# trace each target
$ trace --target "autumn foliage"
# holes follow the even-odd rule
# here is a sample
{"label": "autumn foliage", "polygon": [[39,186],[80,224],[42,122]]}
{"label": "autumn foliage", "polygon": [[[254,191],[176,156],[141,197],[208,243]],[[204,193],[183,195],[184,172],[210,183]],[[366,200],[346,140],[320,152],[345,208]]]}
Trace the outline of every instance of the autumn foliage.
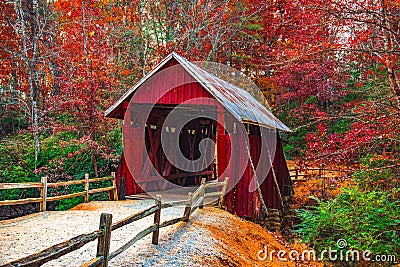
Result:
{"label": "autumn foliage", "polygon": [[[400,82],[398,77],[400,49],[400,5],[398,1],[356,0],[337,1],[323,0],[307,0],[287,1],[279,0],[193,1],[59,0],[55,1],[28,0],[24,1],[1,1],[0,6],[0,131],[0,152],[5,155],[0,161],[0,181],[39,181],[40,176],[47,175],[51,181],[73,179],[86,172],[98,176],[114,171],[122,150],[120,126],[118,122],[104,118],[104,111],[166,55],[174,51],[193,61],[214,61],[229,65],[245,73],[258,85],[269,102],[272,111],[294,130],[292,134],[283,134],[286,157],[297,161],[300,167],[314,166],[328,168],[345,168],[355,173],[347,177],[346,187],[357,186],[357,190],[374,200],[399,198],[398,192],[381,193],[399,187],[400,159]],[[308,195],[323,196],[314,188],[320,185],[314,182],[300,187],[304,194],[297,199],[325,210],[317,201],[308,199]],[[360,202],[360,206],[366,205],[354,191],[347,191],[348,196]],[[331,199],[341,194],[339,185],[332,189]],[[343,226],[352,223],[343,220]],[[348,201],[342,195],[339,200]]]}

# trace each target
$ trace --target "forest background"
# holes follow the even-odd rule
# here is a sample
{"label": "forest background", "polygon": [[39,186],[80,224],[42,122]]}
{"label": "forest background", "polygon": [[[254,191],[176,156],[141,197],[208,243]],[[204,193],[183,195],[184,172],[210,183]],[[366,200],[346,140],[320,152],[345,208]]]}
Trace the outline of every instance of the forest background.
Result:
{"label": "forest background", "polygon": [[[374,0],[253,0],[194,1],[178,0],[167,1],[85,0],[9,0],[0,2],[0,155],[0,182],[38,182],[43,175],[51,182],[78,179],[88,172],[92,176],[104,176],[115,170],[122,152],[121,122],[104,118],[104,111],[139,79],[153,68],[163,57],[174,51],[193,61],[213,61],[226,64],[245,73],[261,88],[274,114],[293,129],[293,133],[283,135],[286,158],[296,160],[300,167],[344,168],[351,171],[346,177],[336,178],[342,181],[326,196],[311,185],[307,192],[313,197],[295,204],[297,219],[294,227],[294,235],[318,249],[324,249],[340,238],[346,238],[349,248],[371,250],[375,253],[399,253],[399,238],[400,108],[399,66],[400,60],[400,1]],[[22,198],[35,193],[28,190],[12,190],[0,193],[0,199]],[[76,198],[53,203],[52,209],[60,210],[70,208],[82,200]]]}

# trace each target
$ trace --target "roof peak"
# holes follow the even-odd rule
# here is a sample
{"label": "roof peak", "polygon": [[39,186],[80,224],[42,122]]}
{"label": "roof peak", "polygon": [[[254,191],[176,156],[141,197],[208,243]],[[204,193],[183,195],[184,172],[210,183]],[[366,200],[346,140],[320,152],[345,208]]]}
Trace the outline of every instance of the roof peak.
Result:
{"label": "roof peak", "polygon": [[288,127],[272,114],[272,112],[262,105],[249,93],[245,90],[226,81],[212,74],[183,57],[175,52],[172,52],[158,63],[155,68],[141,79],[116,102],[115,104],[105,111],[105,116],[109,116],[112,112],[121,106],[125,99],[130,98],[134,93],[142,84],[156,73],[168,62],[173,58],[206,90],[238,120],[244,122],[256,123],[262,126],[280,130],[283,131],[291,131]]}

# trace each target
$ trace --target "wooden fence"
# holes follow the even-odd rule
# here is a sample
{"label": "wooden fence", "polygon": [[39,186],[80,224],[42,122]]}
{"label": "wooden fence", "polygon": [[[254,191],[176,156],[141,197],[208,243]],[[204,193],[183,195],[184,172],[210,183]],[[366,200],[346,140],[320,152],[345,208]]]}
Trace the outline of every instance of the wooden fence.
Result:
{"label": "wooden fence", "polygon": [[[218,206],[222,205],[223,199],[228,183],[229,179],[226,177],[224,182],[215,182],[206,184],[206,180],[203,178],[201,184],[194,193],[188,193],[188,199],[179,201],[167,202],[163,203],[160,195],[156,195],[155,205],[112,224],[112,214],[101,214],[100,219],[99,229],[90,233],[80,235],[64,242],[45,249],[39,252],[17,260],[5,264],[0,267],[27,266],[31,267],[36,266],[40,266],[45,263],[59,258],[73,251],[77,250],[86,244],[97,239],[97,246],[96,257],[80,267],[108,266],[108,262],[126,250],[139,240],[152,233],[152,244],[158,244],[159,238],[159,229],[168,226],[181,222],[187,222],[194,211],[198,208],[203,208],[205,198],[213,197],[219,197]],[[154,222],[146,228],[135,235],[134,237],[112,253],[110,251],[111,233],[113,231],[144,218],[154,214]],[[161,209],[184,205],[185,209],[182,217],[175,218],[161,223]],[[215,187],[217,191],[206,193],[206,189]],[[218,188],[223,187],[219,192]]]}
{"label": "wooden fence", "polygon": [[[24,204],[33,203],[40,203],[40,211],[46,211],[47,202],[50,202],[65,199],[81,196],[84,196],[84,202],[88,202],[90,194],[102,192],[110,192],[110,200],[111,198],[111,191],[113,194],[113,200],[118,200],[117,190],[116,185],[115,174],[113,171],[109,177],[95,178],[89,179],[89,174],[85,174],[85,179],[68,181],[63,182],[49,183],[47,181],[47,177],[42,177],[41,182],[39,183],[0,183],[0,190],[16,189],[35,188],[40,189],[40,197],[36,198],[30,198],[11,200],[6,200],[0,201],[0,206],[4,206]],[[54,188],[63,187],[73,185],[79,185],[84,183],[84,191],[80,192],[56,196],[48,196],[48,188]],[[113,184],[109,187],[105,187],[93,189],[90,189],[90,183],[99,182],[103,181],[111,181]]]}
{"label": "wooden fence", "polygon": [[300,181],[304,181],[308,180],[306,178],[316,177],[317,178],[324,178],[328,176],[327,173],[334,174],[340,174],[352,172],[349,170],[337,169],[337,170],[321,168],[310,168],[304,169],[296,168],[294,169],[289,169],[289,174],[293,182]]}

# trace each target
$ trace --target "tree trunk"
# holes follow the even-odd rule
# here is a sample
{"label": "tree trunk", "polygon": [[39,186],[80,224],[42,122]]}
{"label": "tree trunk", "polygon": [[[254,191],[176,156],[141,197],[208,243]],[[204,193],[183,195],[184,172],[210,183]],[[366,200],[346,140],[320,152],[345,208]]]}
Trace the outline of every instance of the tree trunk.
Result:
{"label": "tree trunk", "polygon": [[[25,63],[32,104],[31,124],[34,140],[35,161],[37,161],[40,153],[40,145],[38,127],[39,127],[38,118],[39,113],[38,108],[39,90],[37,84],[38,73],[36,66],[37,60],[36,55],[37,57],[36,31],[37,25],[34,24],[38,22],[38,4],[36,0],[30,1],[23,4],[21,0],[14,3],[14,8],[17,16],[17,20],[20,25],[21,39],[23,50],[22,58]],[[24,10],[24,5],[35,13],[36,18],[29,18],[29,22],[25,20],[29,14],[26,14]],[[27,23],[30,23],[31,34],[27,33]]]}
{"label": "tree trunk", "polygon": [[388,67],[388,73],[391,85],[391,88],[394,95],[396,99],[398,105],[400,106],[400,89],[397,78],[395,71],[393,67]]}

